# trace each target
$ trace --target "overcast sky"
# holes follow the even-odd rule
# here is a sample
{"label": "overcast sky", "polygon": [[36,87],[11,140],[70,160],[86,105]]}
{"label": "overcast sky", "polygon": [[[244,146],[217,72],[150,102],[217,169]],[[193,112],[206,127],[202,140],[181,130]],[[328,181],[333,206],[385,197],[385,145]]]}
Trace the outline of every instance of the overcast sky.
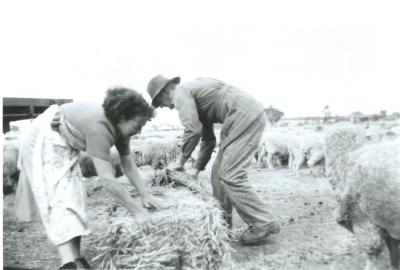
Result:
{"label": "overcast sky", "polygon": [[[301,1],[297,0],[289,1],[187,1],[150,1],[56,1],[2,1],[0,5],[1,48],[0,69],[0,87],[3,96],[57,98],[102,101],[106,89],[113,86],[125,86],[138,90],[148,99],[146,89],[149,79],[160,73],[168,77],[181,76],[183,81],[201,77],[214,77],[241,88],[255,97],[266,106],[272,105],[283,111],[287,117],[315,115],[322,115],[323,105],[329,105],[333,115],[350,113],[356,111],[371,113],[385,109],[389,112],[400,111],[398,92],[400,91],[400,1]],[[177,115],[164,111],[159,111],[158,120]]]}

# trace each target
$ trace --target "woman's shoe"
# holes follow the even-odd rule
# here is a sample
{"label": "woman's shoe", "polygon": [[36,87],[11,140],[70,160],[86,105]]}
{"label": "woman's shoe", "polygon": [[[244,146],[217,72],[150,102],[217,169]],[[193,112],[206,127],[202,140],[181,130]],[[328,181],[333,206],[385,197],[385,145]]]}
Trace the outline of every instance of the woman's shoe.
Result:
{"label": "woman's shoe", "polygon": [[78,269],[77,264],[74,262],[69,262],[65,264],[60,267],[59,269]]}
{"label": "woman's shoe", "polygon": [[75,261],[78,265],[80,264],[85,269],[92,269],[90,265],[84,257],[79,257],[81,258],[77,258]]}

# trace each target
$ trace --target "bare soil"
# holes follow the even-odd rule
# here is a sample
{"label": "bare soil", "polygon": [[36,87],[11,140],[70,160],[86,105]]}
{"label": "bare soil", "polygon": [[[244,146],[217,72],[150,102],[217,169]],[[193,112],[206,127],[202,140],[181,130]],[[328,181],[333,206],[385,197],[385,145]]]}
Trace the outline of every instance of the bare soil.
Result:
{"label": "bare soil", "polygon": [[[363,269],[365,265],[365,254],[358,248],[353,235],[335,223],[332,214],[336,204],[333,197],[333,193],[326,178],[310,176],[308,169],[301,170],[302,176],[297,178],[286,168],[276,170],[258,169],[255,164],[249,172],[250,180],[261,197],[269,204],[270,210],[275,215],[282,225],[281,232],[277,235],[272,237],[267,245],[255,247],[241,247],[234,239],[232,243],[233,251],[232,256],[237,263],[237,269]],[[61,265],[55,248],[48,240],[40,222],[24,223],[18,222],[13,211],[14,194],[3,197],[3,256],[4,266],[44,269],[56,269]],[[97,255],[95,248],[97,235],[106,228],[110,210],[116,204],[110,196],[91,179],[87,181],[88,199],[88,211],[94,232],[82,240],[82,252],[89,260]],[[238,235],[246,228],[246,224],[235,213],[234,220],[234,232]],[[209,182],[207,170],[201,174],[200,178],[204,181]],[[382,263],[382,269],[388,269],[385,259]],[[134,190],[130,186],[126,185],[129,189]]]}

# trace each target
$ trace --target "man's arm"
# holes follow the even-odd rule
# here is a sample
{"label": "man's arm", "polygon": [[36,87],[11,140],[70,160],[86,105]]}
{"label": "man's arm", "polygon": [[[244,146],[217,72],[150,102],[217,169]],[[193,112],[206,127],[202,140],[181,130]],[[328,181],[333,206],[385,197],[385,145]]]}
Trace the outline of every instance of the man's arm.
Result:
{"label": "man's arm", "polygon": [[196,104],[194,99],[190,93],[187,89],[181,89],[178,93],[177,91],[174,99],[174,103],[175,107],[178,111],[181,122],[185,129],[183,136],[182,153],[178,159],[178,163],[183,167],[184,164],[191,155],[198,143],[202,135],[202,130],[203,126],[200,122]]}
{"label": "man's arm", "polygon": [[208,124],[210,125],[203,125],[202,136],[201,144],[198,159],[195,166],[197,171],[201,171],[204,170],[211,157],[212,153],[216,146],[216,140],[213,128],[213,124]]}

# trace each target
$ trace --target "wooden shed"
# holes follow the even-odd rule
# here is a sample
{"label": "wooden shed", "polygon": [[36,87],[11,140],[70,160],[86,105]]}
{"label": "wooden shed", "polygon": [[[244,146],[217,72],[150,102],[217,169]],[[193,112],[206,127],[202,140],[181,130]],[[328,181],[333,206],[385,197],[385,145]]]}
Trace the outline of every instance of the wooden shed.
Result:
{"label": "wooden shed", "polygon": [[57,104],[62,105],[60,104],[68,103],[74,101],[71,99],[53,99],[31,98],[23,98],[7,97],[3,97],[3,133],[4,133],[10,130],[10,122],[25,119],[30,119],[34,118],[41,113],[47,109],[50,105]]}

